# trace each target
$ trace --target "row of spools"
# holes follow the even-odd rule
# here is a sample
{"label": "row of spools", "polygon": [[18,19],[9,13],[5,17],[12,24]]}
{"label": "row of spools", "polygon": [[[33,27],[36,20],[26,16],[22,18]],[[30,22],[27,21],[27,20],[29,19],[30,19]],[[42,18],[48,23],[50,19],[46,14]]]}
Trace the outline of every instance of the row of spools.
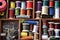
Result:
{"label": "row of spools", "polygon": [[[25,1],[27,2],[23,1],[17,1],[15,2],[10,2],[10,6],[9,13],[9,18],[14,18],[14,14],[16,17],[16,18],[25,17],[30,18],[32,12],[33,6],[33,1]],[[26,12],[27,10],[27,14]],[[14,11],[15,11],[15,12],[14,13]]]}
{"label": "row of spools", "polygon": [[[49,26],[48,27],[44,21],[43,20],[43,24],[42,29],[43,29],[42,40],[46,39],[45,40],[49,38],[49,40],[55,38],[60,38],[60,26],[59,28],[60,24],[59,22],[48,22]],[[44,37],[45,37],[46,38],[44,38]]]}
{"label": "row of spools", "polygon": [[59,12],[60,14],[59,9],[60,11],[59,7],[60,7],[59,5],[60,1],[56,0],[57,1],[53,0],[44,0],[42,1],[37,1],[36,6],[36,14],[41,13],[43,15],[53,15],[55,19],[56,18],[59,18]]}

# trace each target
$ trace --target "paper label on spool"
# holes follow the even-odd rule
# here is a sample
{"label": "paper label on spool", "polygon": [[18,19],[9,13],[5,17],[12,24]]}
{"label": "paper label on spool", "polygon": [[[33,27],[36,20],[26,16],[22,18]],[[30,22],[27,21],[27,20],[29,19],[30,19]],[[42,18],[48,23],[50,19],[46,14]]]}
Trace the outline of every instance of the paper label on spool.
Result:
{"label": "paper label on spool", "polygon": [[48,35],[42,35],[42,39],[48,39]]}

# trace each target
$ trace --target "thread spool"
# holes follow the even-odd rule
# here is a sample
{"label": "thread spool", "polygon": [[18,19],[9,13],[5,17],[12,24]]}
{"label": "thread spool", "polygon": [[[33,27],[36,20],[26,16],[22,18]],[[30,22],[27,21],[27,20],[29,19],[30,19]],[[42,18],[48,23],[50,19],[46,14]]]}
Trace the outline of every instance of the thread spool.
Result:
{"label": "thread spool", "polygon": [[42,7],[42,2],[41,1],[37,1],[36,6],[36,13],[41,13]]}
{"label": "thread spool", "polygon": [[20,11],[20,8],[15,8],[15,14],[16,16],[19,15]]}
{"label": "thread spool", "polygon": [[27,16],[29,16],[30,17],[32,13],[32,10],[28,9],[27,10]]}
{"label": "thread spool", "polygon": [[48,15],[48,6],[42,6],[42,15]]}
{"label": "thread spool", "polygon": [[26,1],[27,5],[27,9],[32,9],[33,7],[33,1]]}
{"label": "thread spool", "polygon": [[39,33],[37,32],[38,28],[38,25],[34,25],[33,32],[35,33]]}
{"label": "thread spool", "polygon": [[54,11],[55,11],[53,7],[50,7],[49,10],[49,15],[54,15]]}
{"label": "thread spool", "polygon": [[16,9],[17,7],[20,8],[21,6],[21,2],[20,1],[16,1]]}
{"label": "thread spool", "polygon": [[54,28],[54,22],[48,22],[49,24],[49,30],[53,30]]}
{"label": "thread spool", "polygon": [[23,31],[21,33],[21,37],[24,37],[29,36],[29,32]]}
{"label": "thread spool", "polygon": [[40,13],[36,13],[36,19],[39,19],[40,17]]}
{"label": "thread spool", "polygon": [[21,9],[26,9],[26,4],[23,0],[21,3]]}
{"label": "thread spool", "polygon": [[59,6],[59,1],[55,1],[55,8],[58,8]]}
{"label": "thread spool", "polygon": [[15,8],[15,2],[10,2],[10,8]]}
{"label": "thread spool", "polygon": [[25,9],[21,9],[20,11],[20,15],[25,15],[25,11],[27,11]]}
{"label": "thread spool", "polygon": [[4,16],[5,12],[0,12],[0,16]]}
{"label": "thread spool", "polygon": [[14,18],[14,9],[10,8],[9,11],[9,17],[10,19]]}
{"label": "thread spool", "polygon": [[60,14],[59,16],[59,8],[55,8],[55,17],[53,18],[59,18]]}
{"label": "thread spool", "polygon": [[41,0],[44,1],[49,1],[47,0]]}
{"label": "thread spool", "polygon": [[55,25],[55,29],[59,29],[59,25],[60,23],[54,23]]}
{"label": "thread spool", "polygon": [[29,31],[29,24],[27,23],[23,23],[23,30],[28,31]]}
{"label": "thread spool", "polygon": [[49,7],[53,7],[54,5],[54,1],[50,1],[49,3]]}
{"label": "thread spool", "polygon": [[42,35],[42,40],[48,40],[48,35]]}
{"label": "thread spool", "polygon": [[60,37],[59,34],[59,29],[55,29],[54,32],[55,30],[55,38],[59,38]]}
{"label": "thread spool", "polygon": [[43,1],[43,6],[48,6],[48,1]]}

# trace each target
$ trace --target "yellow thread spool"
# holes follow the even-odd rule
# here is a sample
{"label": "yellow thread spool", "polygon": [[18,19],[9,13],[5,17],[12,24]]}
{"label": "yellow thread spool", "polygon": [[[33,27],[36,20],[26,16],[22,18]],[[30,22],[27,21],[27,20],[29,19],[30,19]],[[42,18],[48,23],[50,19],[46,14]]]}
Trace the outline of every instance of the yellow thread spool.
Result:
{"label": "yellow thread spool", "polygon": [[10,2],[10,8],[15,8],[15,2]]}
{"label": "yellow thread spool", "polygon": [[42,15],[48,15],[48,6],[42,6]]}

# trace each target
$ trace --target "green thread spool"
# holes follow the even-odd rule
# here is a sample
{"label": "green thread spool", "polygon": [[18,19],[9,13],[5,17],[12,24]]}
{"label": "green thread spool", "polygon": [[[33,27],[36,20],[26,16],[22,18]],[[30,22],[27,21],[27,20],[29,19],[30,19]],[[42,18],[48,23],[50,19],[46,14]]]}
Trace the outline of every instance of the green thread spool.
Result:
{"label": "green thread spool", "polygon": [[45,1],[49,1],[47,0],[42,0]]}
{"label": "green thread spool", "polygon": [[58,8],[59,6],[59,1],[55,1],[55,8]]}
{"label": "green thread spool", "polygon": [[19,13],[20,9],[21,8],[15,8],[15,15],[19,15],[20,11]]}
{"label": "green thread spool", "polygon": [[48,6],[48,1],[43,1],[43,6]]}

